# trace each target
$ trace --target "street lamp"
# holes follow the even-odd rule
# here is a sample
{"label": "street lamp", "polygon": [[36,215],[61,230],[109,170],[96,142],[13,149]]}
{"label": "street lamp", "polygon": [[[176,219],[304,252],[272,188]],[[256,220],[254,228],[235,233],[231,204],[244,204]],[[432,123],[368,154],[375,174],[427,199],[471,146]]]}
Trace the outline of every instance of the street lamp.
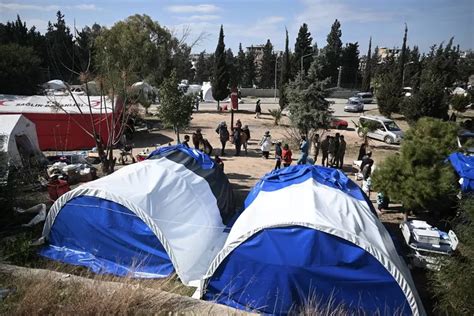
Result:
{"label": "street lamp", "polygon": [[301,68],[301,72],[303,75],[303,62],[304,58],[308,57],[309,56],[313,56],[315,55],[314,51],[313,53],[307,54],[302,56],[300,60]]}
{"label": "street lamp", "polygon": [[402,89],[404,86],[405,78],[405,74],[406,66],[410,64],[414,64],[414,62],[412,61],[405,63],[403,67],[402,76]]}
{"label": "street lamp", "polygon": [[281,56],[280,52],[279,54],[277,54],[275,62],[275,69],[274,86],[274,101],[276,101],[277,87],[277,68],[278,60]]}

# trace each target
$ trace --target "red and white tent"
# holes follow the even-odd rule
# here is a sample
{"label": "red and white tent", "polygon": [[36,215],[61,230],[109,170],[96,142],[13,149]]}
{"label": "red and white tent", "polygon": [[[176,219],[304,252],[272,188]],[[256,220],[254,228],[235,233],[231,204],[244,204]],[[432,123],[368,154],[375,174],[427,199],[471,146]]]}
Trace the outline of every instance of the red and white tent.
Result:
{"label": "red and white tent", "polygon": [[95,146],[95,141],[88,133],[92,133],[94,127],[97,134],[99,134],[103,142],[107,142],[111,130],[111,126],[115,125],[116,130],[121,126],[118,124],[113,124],[113,122],[120,122],[120,117],[122,106],[117,101],[113,102],[109,97],[90,96],[90,109],[87,96],[72,95],[56,96],[30,96],[0,95],[0,115],[7,114],[22,114],[35,124],[39,143],[41,150],[66,150],[89,149]]}

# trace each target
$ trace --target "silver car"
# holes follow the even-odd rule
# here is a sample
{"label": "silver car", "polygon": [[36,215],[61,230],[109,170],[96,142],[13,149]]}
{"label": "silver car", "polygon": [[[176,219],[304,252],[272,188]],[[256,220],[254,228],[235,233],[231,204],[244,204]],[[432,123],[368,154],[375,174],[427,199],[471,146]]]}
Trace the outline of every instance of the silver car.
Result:
{"label": "silver car", "polygon": [[[396,123],[392,120],[382,116],[375,116],[368,115],[364,116],[360,116],[359,121],[359,125],[366,125],[370,122],[374,128],[366,134],[371,138],[383,141],[388,144],[400,144],[404,136],[403,132]],[[363,135],[361,130],[358,130],[359,137]]]}
{"label": "silver car", "polygon": [[360,112],[364,111],[364,104],[360,98],[356,97],[353,97],[349,98],[347,103],[343,110],[346,112]]}

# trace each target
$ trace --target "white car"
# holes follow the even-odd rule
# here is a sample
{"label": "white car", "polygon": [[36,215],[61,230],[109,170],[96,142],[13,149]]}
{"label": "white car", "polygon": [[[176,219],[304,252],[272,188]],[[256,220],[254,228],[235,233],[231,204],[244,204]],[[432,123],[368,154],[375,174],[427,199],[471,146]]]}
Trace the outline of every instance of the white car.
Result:
{"label": "white car", "polygon": [[356,97],[360,98],[364,104],[369,104],[373,102],[373,94],[370,92],[361,92],[356,94]]}
{"label": "white car", "polygon": [[[373,116],[367,115],[365,116],[360,116],[359,121],[359,125],[365,125],[371,122],[371,124],[375,125],[375,129],[372,130],[367,133],[367,136],[371,138],[383,141],[388,144],[400,144],[404,136],[403,132],[394,121],[385,117],[381,116]],[[361,137],[363,134],[359,126],[358,133]]]}
{"label": "white car", "polygon": [[344,111],[347,112],[360,112],[364,111],[364,104],[360,98],[356,97],[352,97],[350,98],[349,98],[345,107],[344,106]]}

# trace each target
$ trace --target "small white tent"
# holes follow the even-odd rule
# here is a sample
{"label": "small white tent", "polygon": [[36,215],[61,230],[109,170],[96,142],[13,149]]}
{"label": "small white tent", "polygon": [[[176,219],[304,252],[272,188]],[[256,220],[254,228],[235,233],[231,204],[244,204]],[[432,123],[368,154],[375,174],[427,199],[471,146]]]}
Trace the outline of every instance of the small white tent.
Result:
{"label": "small white tent", "polygon": [[43,156],[39,147],[35,124],[21,114],[16,114],[8,115],[4,114],[0,116],[0,137],[2,141],[0,144],[0,151],[6,152],[8,155],[10,164],[17,167],[23,166],[25,161],[27,161],[32,156]]}
{"label": "small white tent", "polygon": [[212,87],[210,82],[204,82],[202,86],[203,98],[204,102],[216,102],[212,95]]}

